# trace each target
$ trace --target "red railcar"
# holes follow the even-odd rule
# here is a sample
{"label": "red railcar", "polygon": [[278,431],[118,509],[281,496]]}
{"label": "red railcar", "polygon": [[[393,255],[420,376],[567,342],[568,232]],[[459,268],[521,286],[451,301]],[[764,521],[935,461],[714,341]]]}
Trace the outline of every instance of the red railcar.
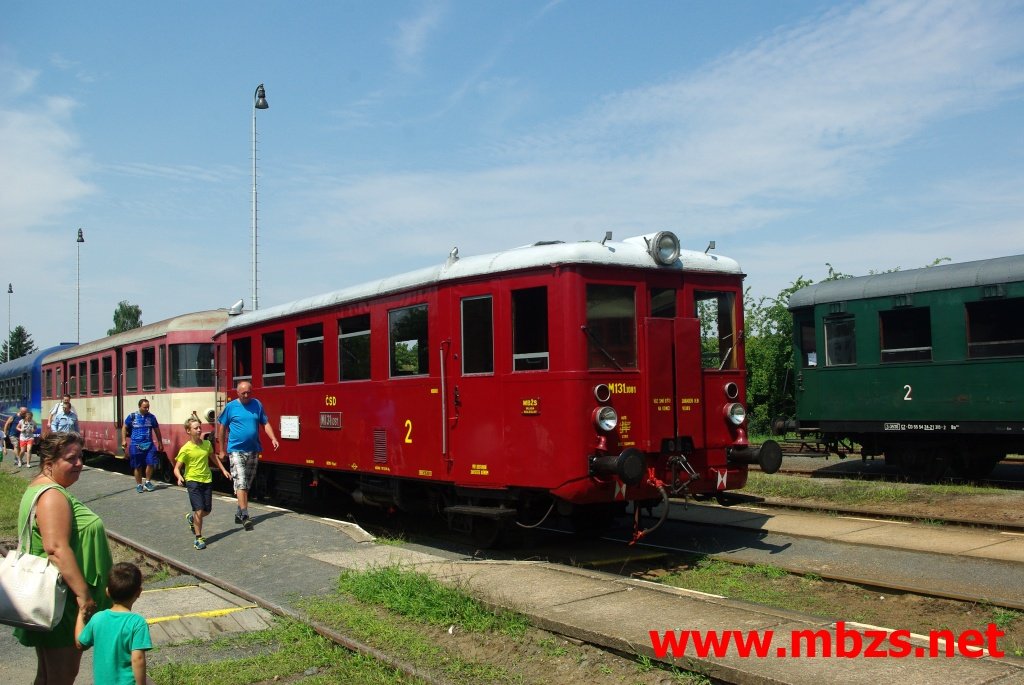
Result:
{"label": "red railcar", "polygon": [[620,241],[542,243],[483,256],[460,258],[455,249],[443,265],[231,318],[219,333],[224,388],[249,380],[279,432],[280,450],[263,454],[257,488],[281,497],[329,496],[339,488],[361,502],[443,513],[453,526],[487,540],[511,524],[532,525],[551,512],[572,516],[581,527],[608,521],[633,501],[636,509],[682,494],[710,496],[745,485],[748,464],[760,459],[768,471],[781,459],[776,445],[762,450],[748,446],[744,425],[743,274],[733,259],[680,249],[675,235],[664,232]]}

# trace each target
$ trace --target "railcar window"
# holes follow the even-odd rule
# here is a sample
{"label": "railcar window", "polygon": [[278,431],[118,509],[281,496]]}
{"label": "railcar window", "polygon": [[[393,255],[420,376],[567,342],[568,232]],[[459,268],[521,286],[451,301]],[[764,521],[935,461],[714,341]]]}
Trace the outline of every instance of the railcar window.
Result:
{"label": "railcar window", "polygon": [[364,314],[344,318],[338,321],[339,381],[364,380],[370,378],[370,314]]}
{"label": "railcar window", "polygon": [[78,364],[79,395],[84,396],[87,394],[87,364],[83,361]]}
{"label": "railcar window", "polygon": [[252,376],[251,338],[246,337],[234,340],[232,344],[233,378],[235,386],[239,382],[245,380],[251,380]]}
{"label": "railcar window", "polygon": [[735,293],[730,291],[694,291],[695,317],[700,320],[701,340],[701,362],[703,368],[730,369],[737,368],[735,325],[737,315]]}
{"label": "railcar window", "polygon": [[58,367],[56,370],[56,385],[54,397],[62,396],[65,392],[62,379],[62,370]]}
{"label": "railcar window", "polygon": [[156,389],[156,352],[155,347],[148,347],[142,349],[142,387],[143,391],[152,391]]}
{"label": "railcar window", "polygon": [[170,386],[176,388],[191,387],[215,387],[215,352],[213,343],[187,343],[170,345],[169,349],[170,359]]}
{"label": "railcar window", "polygon": [[881,344],[881,359],[882,363],[916,361],[930,361],[932,357],[932,342],[930,316],[930,309],[926,307],[914,307],[879,312],[879,321]]}
{"label": "railcar window", "polygon": [[462,374],[492,373],[494,369],[493,362],[493,304],[491,296],[464,298],[462,303]]}
{"label": "railcar window", "polygon": [[968,357],[973,358],[981,358],[1024,355],[1024,298],[1009,298],[966,303],[966,309],[968,336]]}
{"label": "railcar window", "polygon": [[133,350],[125,353],[125,366],[126,392],[136,392],[138,389],[139,378],[138,367],[138,352]]}
{"label": "railcar window", "polygon": [[264,386],[270,386],[283,385],[285,381],[285,364],[284,331],[263,334],[263,377],[262,381]]}
{"label": "railcar window", "polygon": [[102,377],[102,394],[111,394],[112,392],[113,381],[112,364],[112,357],[107,356],[102,359],[102,367],[101,371]]}
{"label": "railcar window", "polygon": [[803,368],[813,367],[817,366],[816,337],[816,331],[813,319],[799,322],[799,339],[801,359],[801,364]]}
{"label": "railcar window", "polygon": [[655,288],[650,290],[650,303],[651,317],[658,318],[676,318],[676,289],[671,289]]}
{"label": "railcar window", "polygon": [[89,372],[90,378],[89,380],[90,394],[94,395],[98,395],[100,390],[99,375],[99,359],[89,360]]}
{"label": "railcar window", "polygon": [[429,370],[427,304],[389,311],[390,348],[390,371],[392,377],[428,374]]}
{"label": "railcar window", "polygon": [[636,368],[636,319],[635,288],[628,286],[619,286],[599,284],[588,284],[586,290],[587,333],[588,343],[588,369],[609,369]]}
{"label": "railcar window", "polygon": [[826,366],[852,365],[856,363],[855,328],[853,317],[827,318],[824,323],[826,360]]}
{"label": "railcar window", "polygon": [[547,369],[549,364],[547,287],[537,287],[512,291],[513,345],[513,367],[515,371]]}
{"label": "railcar window", "polygon": [[51,398],[54,396],[52,383],[53,381],[53,376],[52,369],[45,369],[44,393],[46,398]]}
{"label": "railcar window", "polygon": [[324,347],[323,324],[318,323],[300,327],[297,331],[297,359],[298,383],[302,384],[315,383],[322,383],[324,379]]}
{"label": "railcar window", "polygon": [[166,345],[160,345],[158,349],[159,353],[158,373],[160,390],[163,391],[167,389],[167,378],[166,349]]}

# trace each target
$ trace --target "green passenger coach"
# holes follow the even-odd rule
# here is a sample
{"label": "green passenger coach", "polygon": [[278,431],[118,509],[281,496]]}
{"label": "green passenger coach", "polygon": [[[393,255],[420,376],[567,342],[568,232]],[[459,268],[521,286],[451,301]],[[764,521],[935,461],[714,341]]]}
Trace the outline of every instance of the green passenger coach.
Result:
{"label": "green passenger coach", "polygon": [[860,444],[864,456],[883,455],[909,477],[924,480],[939,478],[951,467],[960,476],[980,479],[1008,454],[1024,453],[1024,255],[1019,255],[817,283],[792,294],[788,305],[793,317],[796,421],[776,426],[815,436],[834,450],[842,440]]}

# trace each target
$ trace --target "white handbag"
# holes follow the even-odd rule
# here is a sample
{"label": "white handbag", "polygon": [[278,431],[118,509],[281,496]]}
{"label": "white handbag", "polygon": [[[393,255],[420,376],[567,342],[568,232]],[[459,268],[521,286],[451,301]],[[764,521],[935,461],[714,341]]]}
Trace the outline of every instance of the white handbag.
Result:
{"label": "white handbag", "polygon": [[62,620],[67,597],[67,588],[57,568],[46,558],[29,554],[37,504],[40,496],[47,490],[56,487],[51,485],[42,488],[34,497],[26,523],[19,533],[18,548],[8,552],[0,567],[0,623],[35,631],[50,631]]}

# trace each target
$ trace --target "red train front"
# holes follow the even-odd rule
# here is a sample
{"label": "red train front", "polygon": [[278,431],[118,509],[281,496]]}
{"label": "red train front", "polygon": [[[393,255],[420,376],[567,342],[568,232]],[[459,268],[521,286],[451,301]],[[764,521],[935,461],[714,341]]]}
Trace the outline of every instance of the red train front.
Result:
{"label": "red train front", "polygon": [[675,494],[710,495],[745,485],[748,464],[760,460],[765,471],[776,469],[781,455],[773,442],[760,450],[748,446],[745,432],[742,297],[743,274],[733,259],[680,250],[675,235],[664,232],[618,242],[544,243],[479,257],[459,258],[455,249],[443,265],[235,317],[221,330],[223,384],[249,380],[279,431],[281,450],[264,454],[258,487],[276,496],[309,498],[344,491],[358,501],[411,511],[430,510],[445,514],[452,525],[488,542],[509,525],[532,525],[551,514],[568,515],[584,528],[602,524],[625,510],[625,503],[655,504]]}

